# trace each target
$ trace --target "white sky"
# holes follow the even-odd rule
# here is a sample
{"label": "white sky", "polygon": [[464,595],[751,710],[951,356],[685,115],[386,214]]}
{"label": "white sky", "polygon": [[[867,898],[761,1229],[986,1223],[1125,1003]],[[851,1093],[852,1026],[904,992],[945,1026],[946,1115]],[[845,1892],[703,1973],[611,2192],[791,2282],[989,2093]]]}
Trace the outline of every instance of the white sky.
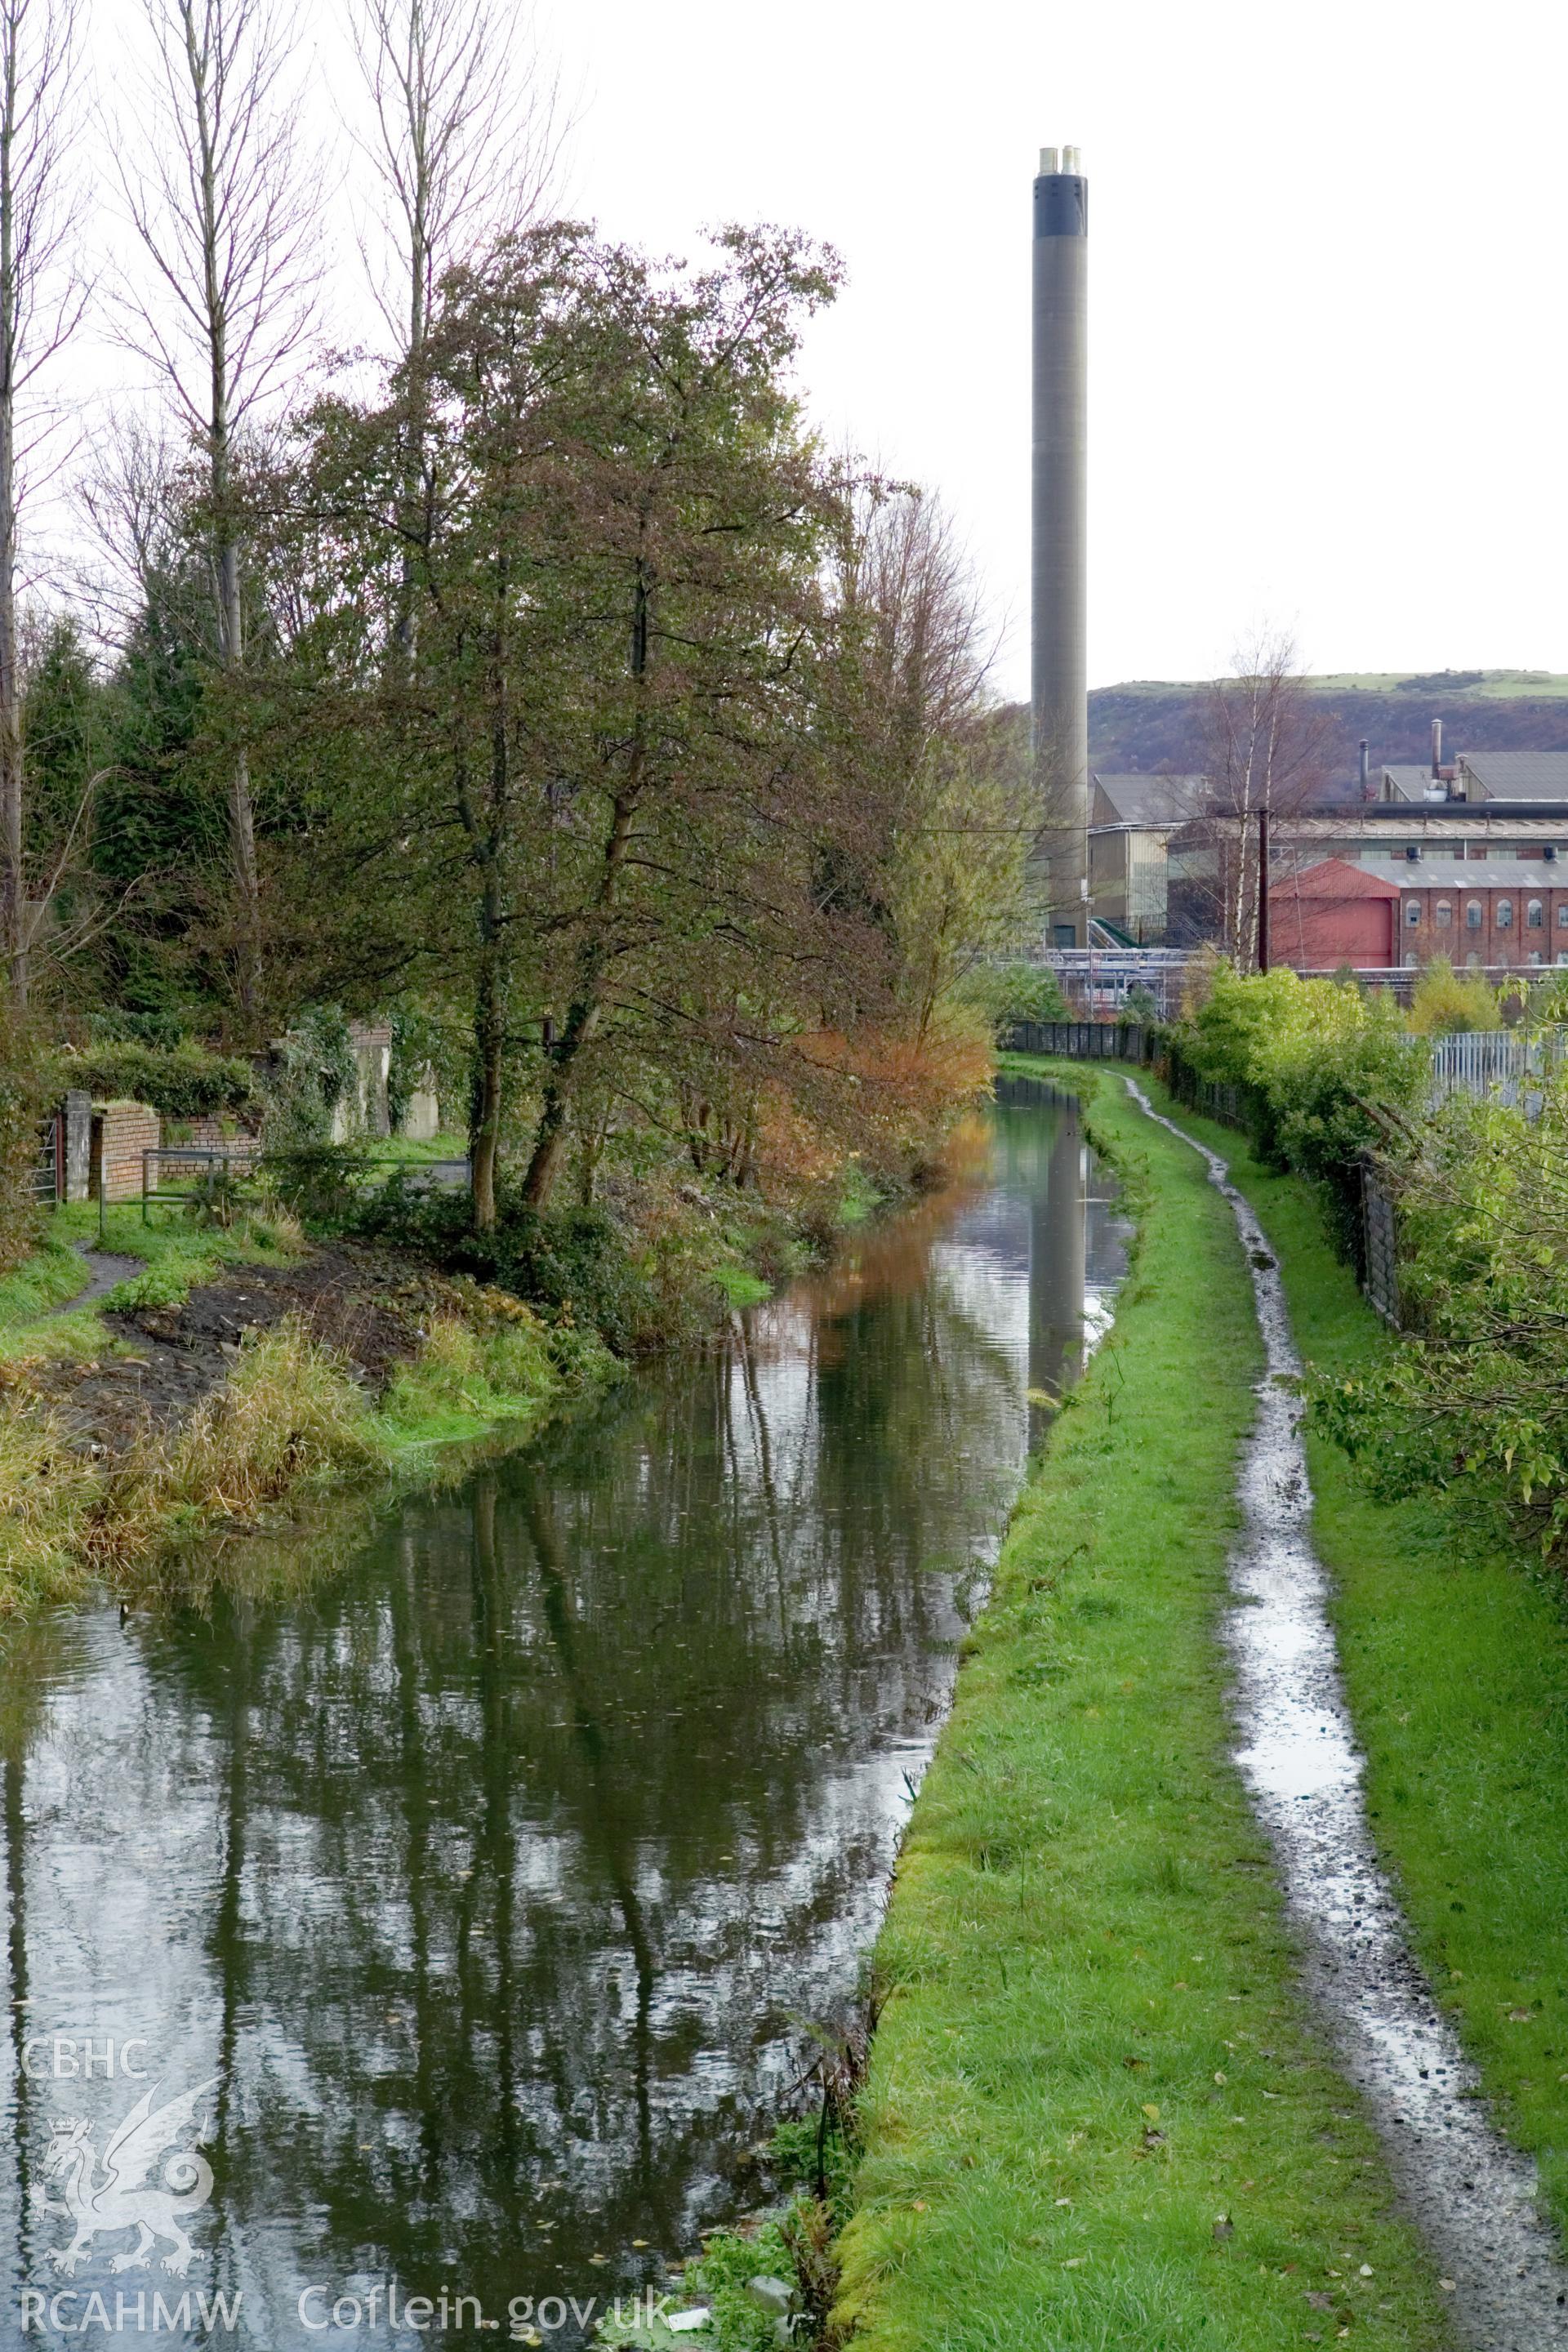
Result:
{"label": "white sky", "polygon": [[[1021,694],[1026,673],[1029,192],[1040,143],[1080,144],[1091,183],[1091,682],[1212,675],[1259,619],[1290,626],[1315,670],[1568,666],[1563,410],[1568,372],[1561,93],[1568,80],[1568,11],[1545,0],[1495,0],[1484,12],[1438,0],[1320,0],[1310,11],[1261,0],[948,1],[793,0],[785,10],[740,0],[542,0],[536,24],[576,104],[567,179],[572,207],[614,236],[679,252],[704,222],[763,218],[800,225],[838,246],[850,275],[838,306],[812,333],[804,373],[812,408],[831,433],[940,492],[965,538],[1000,631],[997,685]],[[109,76],[141,0],[94,0],[100,68]],[[353,239],[343,230],[340,318],[353,311]]]}

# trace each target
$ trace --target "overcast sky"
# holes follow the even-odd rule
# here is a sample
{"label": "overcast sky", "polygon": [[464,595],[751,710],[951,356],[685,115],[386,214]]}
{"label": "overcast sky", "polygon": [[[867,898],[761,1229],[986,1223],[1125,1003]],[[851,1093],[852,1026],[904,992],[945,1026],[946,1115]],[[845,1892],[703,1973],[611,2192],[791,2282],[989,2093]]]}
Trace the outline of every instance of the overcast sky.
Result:
{"label": "overcast sky", "polygon": [[[1563,442],[1568,353],[1561,110],[1568,68],[1568,11],[1542,0],[1495,0],[1483,13],[1436,0],[1320,0],[1311,11],[1248,0],[1040,0],[872,5],[872,0],[795,0],[784,10],[729,0],[542,0],[535,22],[575,111],[564,183],[574,210],[658,251],[689,251],[702,224],[761,218],[802,226],[840,248],[849,283],[805,352],[806,396],[829,433],[940,492],[969,546],[998,632],[997,684],[1016,695],[1026,688],[1030,184],[1041,143],[1081,145],[1091,187],[1090,681],[1211,676],[1259,621],[1289,626],[1314,670],[1568,666]],[[90,0],[94,66],[111,96],[142,16],[142,0]],[[321,138],[345,152],[325,85],[350,86],[329,31],[341,0],[310,0]],[[354,244],[342,181],[329,240],[336,255],[335,331],[356,316]],[[72,362],[112,393],[127,363],[106,346]],[[107,180],[99,197],[105,236],[115,204]]]}
{"label": "overcast sky", "polygon": [[1563,449],[1568,380],[1563,92],[1568,79],[1568,11],[1548,0],[1494,0],[1484,11],[1439,0],[1320,0],[1311,10],[1249,0],[965,0],[965,5],[797,0],[784,11],[725,0],[551,0],[540,20],[580,97],[572,189],[609,232],[679,250],[705,220],[764,217],[803,225],[840,247],[850,283],[807,353],[810,396],[833,428],[939,490],[963,530],[1005,636],[996,675],[1011,693],[1026,684],[1029,193],[1039,145],[1079,142],[1091,186],[1090,681],[1211,675],[1258,618],[1290,625],[1315,670],[1568,666]]}

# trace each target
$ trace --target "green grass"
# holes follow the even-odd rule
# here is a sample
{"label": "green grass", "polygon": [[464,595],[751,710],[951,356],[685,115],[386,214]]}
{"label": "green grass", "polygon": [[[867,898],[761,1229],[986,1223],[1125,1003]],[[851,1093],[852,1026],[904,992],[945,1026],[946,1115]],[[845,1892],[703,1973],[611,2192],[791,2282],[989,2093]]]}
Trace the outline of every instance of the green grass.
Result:
{"label": "green grass", "polygon": [[456,1131],[443,1131],[426,1140],[417,1140],[397,1136],[366,1140],[363,1147],[365,1158],[379,1162],[418,1166],[443,1160],[466,1160],[468,1148],[468,1137]]}
{"label": "green grass", "polygon": [[1194,1154],[1140,1117],[1114,1079],[1074,1076],[1093,1092],[1092,1122],[1128,1175],[1142,1234],[1114,1332],[1058,1427],[1020,1504],[936,1757],[915,1808],[876,1963],[888,1999],[874,2045],[856,2215],[845,2233],[843,2312],[877,2352],[1262,2352],[1339,2336],[1404,2352],[1448,2340],[1430,2266],[1401,2218],[1372,2130],[1303,2014],[1269,1856],[1226,1753],[1226,1673],[1216,1627],[1236,1511],[1233,1475],[1260,1357],[1249,1284],[1231,1218]]}
{"label": "green grass", "polygon": [[[1308,1433],[1317,1549],[1337,1582],[1335,1614],[1350,1702],[1368,1762],[1367,1794],[1374,1836],[1400,1891],[1420,1958],[1478,2065],[1502,2128],[1537,2157],[1549,2208],[1568,2234],[1568,1608],[1561,1578],[1440,1496],[1380,1505],[1336,1445]],[[1264,1172],[1235,1134],[1183,1115],[1192,1131],[1226,1156],[1279,1255],[1299,1348],[1324,1373],[1348,1372],[1399,1343],[1380,1323],[1329,1247],[1315,1197],[1301,1180]]]}
{"label": "green grass", "polygon": [[15,1328],[29,1327],[70,1298],[86,1285],[89,1276],[67,1233],[51,1218],[49,1234],[42,1248],[0,1279],[0,1346],[4,1345],[4,1336]]}
{"label": "green grass", "polygon": [[139,1202],[108,1208],[102,1246],[107,1253],[141,1259],[145,1272],[132,1277],[90,1307],[58,1315],[50,1313],[84,1286],[89,1277],[74,1244],[100,1247],[97,1204],[70,1203],[52,1213],[44,1247],[0,1283],[0,1357],[80,1351],[84,1347],[110,1345],[99,1309],[181,1304],[196,1284],[210,1280],[226,1263],[278,1264],[298,1253],[279,1244],[264,1216],[229,1230],[192,1225],[163,1209],[153,1224],[143,1223]]}

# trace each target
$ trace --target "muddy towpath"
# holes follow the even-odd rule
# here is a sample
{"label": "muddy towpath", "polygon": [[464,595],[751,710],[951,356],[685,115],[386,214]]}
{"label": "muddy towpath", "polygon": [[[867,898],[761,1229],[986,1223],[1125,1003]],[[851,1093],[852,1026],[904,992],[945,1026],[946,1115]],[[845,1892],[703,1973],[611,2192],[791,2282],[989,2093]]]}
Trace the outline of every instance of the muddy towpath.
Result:
{"label": "muddy towpath", "polygon": [[1259,1223],[1219,1158],[1158,1113],[1131,1077],[1126,1087],[1143,1112],[1203,1156],[1212,1181],[1229,1203],[1248,1257],[1267,1366],[1237,1482],[1244,1526],[1229,1568],[1234,1603],[1225,1631],[1236,1670],[1237,1759],[1256,1811],[1271,1841],[1291,1914],[1302,1934],[1308,1986],[1348,2074],[1363,2094],[1404,2197],[1436,2259],[1460,2340],[1489,2352],[1554,2352],[1568,2346],[1568,2271],[1538,2210],[1535,2166],[1495,2130],[1481,2101],[1479,2082],[1413,1956],[1401,1910],[1378,1863],[1363,1800],[1363,1762],[1343,1692],[1324,1570],[1311,1545],[1311,1492],[1300,1428],[1300,1360],[1293,1342],[1279,1269]]}

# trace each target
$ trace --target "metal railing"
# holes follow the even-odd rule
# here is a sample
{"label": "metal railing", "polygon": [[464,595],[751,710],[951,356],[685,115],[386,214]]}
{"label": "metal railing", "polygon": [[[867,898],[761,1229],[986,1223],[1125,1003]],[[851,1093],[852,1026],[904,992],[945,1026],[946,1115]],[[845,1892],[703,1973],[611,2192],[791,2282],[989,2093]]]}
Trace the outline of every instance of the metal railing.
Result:
{"label": "metal railing", "polygon": [[1434,1110],[1458,1094],[1479,1100],[1494,1099],[1510,1108],[1522,1108],[1531,1118],[1539,1115],[1542,1080],[1568,1062],[1568,1029],[1557,1028],[1463,1033],[1440,1036],[1430,1041],[1431,1060],[1428,1101]]}
{"label": "metal railing", "polygon": [[[248,1198],[237,1191],[231,1169],[253,1177],[260,1172],[264,1156],[258,1142],[253,1139],[231,1146],[212,1148],[178,1144],[145,1148],[142,1152],[142,1221],[150,1225],[149,1207],[156,1202],[187,1208],[200,1201],[204,1191],[216,1197],[219,1181],[228,1200],[238,1205]],[[387,1183],[398,1178],[412,1191],[464,1190],[471,1179],[468,1158],[428,1160],[406,1160],[368,1154],[354,1156],[333,1150],[327,1157],[329,1173],[354,1186],[367,1186],[378,1177]],[[182,1186],[153,1178],[170,1161],[189,1168],[191,1180]]]}

